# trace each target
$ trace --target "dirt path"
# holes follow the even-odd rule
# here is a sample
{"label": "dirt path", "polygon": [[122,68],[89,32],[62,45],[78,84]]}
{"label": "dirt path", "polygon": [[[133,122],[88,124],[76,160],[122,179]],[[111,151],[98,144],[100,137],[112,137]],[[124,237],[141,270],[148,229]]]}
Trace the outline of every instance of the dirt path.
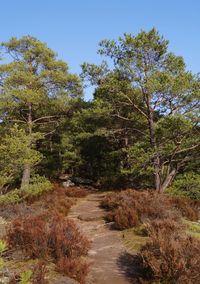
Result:
{"label": "dirt path", "polygon": [[81,200],[74,206],[72,208],[69,214],[69,217],[75,220],[78,225],[79,225],[80,229],[92,242],[91,248],[89,252],[89,260],[92,264],[91,263],[90,271],[88,279],[87,284],[128,284],[133,283],[127,275],[127,268],[121,263],[123,259],[123,255],[126,255],[126,250],[122,242],[121,236],[121,232],[112,230],[110,230],[108,225],[105,222],[103,218],[105,215],[105,211],[99,207],[100,201],[103,197],[103,194],[95,193],[94,194],[90,194],[85,198]]}

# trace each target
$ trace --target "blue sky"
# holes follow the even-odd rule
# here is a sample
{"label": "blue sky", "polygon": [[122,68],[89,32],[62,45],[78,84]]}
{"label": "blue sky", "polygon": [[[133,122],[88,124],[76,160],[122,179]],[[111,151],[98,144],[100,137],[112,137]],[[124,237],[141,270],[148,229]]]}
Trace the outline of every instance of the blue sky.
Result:
{"label": "blue sky", "polygon": [[[6,41],[13,36],[19,37],[28,34],[36,37],[41,40],[46,42],[48,46],[57,52],[59,58],[65,60],[69,65],[72,72],[80,73],[80,64],[84,62],[96,63],[100,62],[100,58],[96,53],[99,41],[105,38],[112,39],[116,39],[125,32],[129,33],[137,34],[141,29],[146,30],[156,27],[164,37],[170,41],[169,49],[178,55],[182,55],[185,59],[188,69],[196,73],[200,71],[200,18],[199,14],[200,10],[200,0],[92,0],[0,0],[1,15],[0,18],[0,41]],[[85,95],[87,99],[91,98],[91,89],[87,89]]]}

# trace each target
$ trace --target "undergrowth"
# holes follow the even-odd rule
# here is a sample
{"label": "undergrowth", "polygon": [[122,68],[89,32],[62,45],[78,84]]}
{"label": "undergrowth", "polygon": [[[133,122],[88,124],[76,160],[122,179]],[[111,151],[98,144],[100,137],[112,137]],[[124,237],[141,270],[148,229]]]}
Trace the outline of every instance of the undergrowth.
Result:
{"label": "undergrowth", "polygon": [[199,217],[199,201],[183,197],[172,196],[167,194],[156,194],[155,192],[147,191],[126,190],[116,193],[110,193],[106,195],[101,204],[101,206],[107,210],[107,214],[106,218],[109,222],[113,222],[114,228],[123,230],[122,235],[124,243],[129,250],[138,252],[136,257],[140,267],[140,272],[139,283],[155,283],[176,284],[174,283],[193,284],[200,283],[200,241],[197,237],[200,231],[200,225],[196,222]]}
{"label": "undergrowth", "polygon": [[[21,251],[22,255],[20,259],[26,262],[30,260],[42,260],[33,267],[31,265],[30,270],[32,271],[29,282],[33,284],[43,284],[47,283],[46,276],[49,263],[54,263],[53,269],[74,279],[82,284],[85,280],[89,267],[88,263],[82,259],[87,255],[87,253],[91,243],[81,234],[74,222],[66,217],[71,207],[75,203],[75,199],[68,196],[67,190],[55,183],[51,185],[51,190],[42,190],[42,194],[28,194],[26,188],[26,196],[24,202],[14,203],[10,203],[1,205],[1,212],[5,215],[11,215],[10,221],[7,230],[6,240],[10,251]],[[18,283],[27,276],[26,272],[30,269],[27,265],[27,271],[15,273],[10,280],[13,284]],[[78,188],[77,193],[82,196],[87,191]],[[15,193],[11,192],[10,195]],[[17,270],[17,262],[16,267]]]}
{"label": "undergrowth", "polygon": [[114,227],[117,229],[125,229],[134,227],[153,219],[164,219],[171,216],[175,219],[179,219],[183,217],[188,219],[194,221],[198,220],[199,214],[199,202],[190,200],[191,199],[180,197],[173,197],[169,195],[163,194],[159,194],[149,191],[136,191],[132,189],[116,193],[109,193],[102,201],[101,206],[106,209],[108,213],[106,217],[107,221],[114,222]]}
{"label": "undergrowth", "polygon": [[5,194],[0,196],[0,205],[15,204],[21,203],[22,202],[26,200],[35,199],[33,198],[38,198],[43,194],[53,189],[52,184],[47,180],[43,180],[45,181],[41,181],[34,183],[33,183],[20,189],[15,189]]}
{"label": "undergrowth", "polygon": [[[51,258],[59,268],[60,271],[62,267],[61,260],[66,258],[70,261],[77,261],[73,263],[78,265],[74,267],[74,274],[72,276],[71,274],[69,270],[70,277],[73,276],[74,279],[82,279],[80,283],[84,283],[81,274],[85,275],[87,264],[80,259],[87,254],[90,244],[88,240],[81,234],[73,221],[64,217],[63,215],[55,214],[50,216],[45,214],[36,216],[31,216],[23,218],[18,218],[13,221],[7,231],[7,241],[10,248],[17,248],[23,251],[27,257],[32,258],[43,259],[47,261]],[[63,268],[63,273],[67,274],[68,272],[66,265]]]}
{"label": "undergrowth", "polygon": [[150,283],[164,283],[171,284],[175,283],[186,284],[193,284],[200,283],[200,240],[194,237],[188,235],[185,231],[185,226],[182,224],[170,219],[166,219],[164,220],[154,220],[149,225],[149,233],[150,239],[141,249],[139,255],[144,275],[149,279]]}

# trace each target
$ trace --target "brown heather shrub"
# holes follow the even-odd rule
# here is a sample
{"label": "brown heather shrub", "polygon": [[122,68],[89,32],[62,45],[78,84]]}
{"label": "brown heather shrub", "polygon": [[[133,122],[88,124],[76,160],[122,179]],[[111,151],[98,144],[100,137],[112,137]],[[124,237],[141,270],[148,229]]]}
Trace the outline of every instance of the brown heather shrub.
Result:
{"label": "brown heather shrub", "polygon": [[62,214],[66,216],[70,210],[71,206],[75,204],[75,200],[66,196],[66,193],[64,188],[60,187],[56,184],[54,184],[54,189],[48,192],[47,192],[33,200],[31,200],[18,204],[14,204],[10,205],[10,204],[0,206],[0,215],[5,218],[10,220],[21,216],[22,218],[25,216],[34,215],[38,215],[48,211],[50,215],[55,213]]}
{"label": "brown heather shrub", "polygon": [[71,207],[74,203],[73,201],[65,197],[57,196],[52,196],[48,201],[48,208],[50,211],[59,213],[64,215],[67,216]]}
{"label": "brown heather shrub", "polygon": [[48,282],[45,278],[46,275],[48,271],[46,264],[44,261],[40,261],[35,265],[34,266],[32,270],[33,272],[31,279],[31,283],[34,284],[47,284]]}
{"label": "brown heather shrub", "polygon": [[139,254],[144,272],[151,282],[150,283],[157,281],[160,283],[166,283],[171,284],[175,283],[186,284],[193,284],[200,283],[200,240],[193,237],[187,235],[184,231],[184,227],[182,224],[178,223],[173,220],[168,219],[166,220],[159,220],[151,222],[150,227],[149,225],[150,240],[147,244],[143,246]]}
{"label": "brown heather shrub", "polygon": [[46,215],[38,215],[38,216],[19,218],[14,219],[8,229],[7,234],[7,240],[10,247],[17,247],[24,250],[29,257],[34,258],[43,258],[47,257],[49,249],[48,250],[47,242],[48,236],[48,232],[45,220]]}
{"label": "brown heather shrub", "polygon": [[[106,209],[108,210],[112,210],[115,209],[120,206],[121,202],[123,201],[123,197],[122,192],[113,192],[109,193],[105,196],[101,202],[101,206]],[[126,191],[128,196],[129,191]]]}
{"label": "brown heather shrub", "polygon": [[64,274],[74,279],[80,283],[81,284],[85,284],[87,273],[88,275],[89,265],[85,262],[81,261],[80,258],[76,258],[72,259],[66,257],[62,257],[57,263],[56,266],[56,270],[60,273]]}
{"label": "brown heather shrub", "polygon": [[108,213],[107,218],[108,221],[114,222],[114,228],[121,230],[131,227],[137,226],[139,223],[139,221],[137,213],[135,209],[133,208],[128,208],[122,205],[117,208],[112,212]]}
{"label": "brown heather shrub", "polygon": [[85,255],[87,255],[90,245],[89,241],[80,233],[75,224],[73,221],[68,219],[64,219],[61,215],[57,215],[52,218],[50,225],[50,232],[48,238],[48,245],[51,251],[51,255],[56,259],[67,256],[68,257],[72,258],[79,257]]}
{"label": "brown heather shrub", "polygon": [[48,256],[52,256],[56,260],[60,258],[65,256],[72,257],[78,257],[87,254],[89,247],[89,242],[79,231],[73,221],[65,218],[61,215],[55,215],[50,218],[50,220],[45,219],[46,215],[45,214],[32,217],[26,217],[22,219],[16,219],[13,221],[8,229],[7,235],[7,239],[9,246],[13,247],[17,247],[25,251],[28,256],[32,258],[45,258]]}
{"label": "brown heather shrub", "polygon": [[200,202],[194,200],[188,199],[190,198],[185,197],[169,196],[170,204],[171,202],[172,206],[180,212],[182,216],[192,221],[197,221],[199,217]]}
{"label": "brown heather shrub", "polygon": [[165,194],[158,194],[154,192],[150,191],[138,191],[129,189],[125,191],[114,193],[107,194],[105,198],[102,201],[101,206],[109,211],[107,218],[107,220],[116,222],[115,223],[114,227],[120,229],[130,228],[141,223],[145,222],[149,220],[160,219],[164,219],[170,217],[175,219],[179,219],[182,216],[187,218],[191,220],[198,220],[199,211],[198,207],[191,204],[190,200],[186,198],[174,197],[169,196]]}
{"label": "brown heather shrub", "polygon": [[75,202],[71,199],[66,196],[66,192],[64,188],[60,187],[56,184],[54,184],[54,190],[51,192],[49,192],[42,196],[39,202],[43,208],[50,210],[48,211],[60,213],[66,216],[68,213],[71,207]]}

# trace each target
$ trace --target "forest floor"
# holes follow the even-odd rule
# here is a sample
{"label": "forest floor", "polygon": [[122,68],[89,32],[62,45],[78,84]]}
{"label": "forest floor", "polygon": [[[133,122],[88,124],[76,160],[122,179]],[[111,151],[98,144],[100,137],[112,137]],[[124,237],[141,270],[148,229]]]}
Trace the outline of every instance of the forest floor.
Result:
{"label": "forest floor", "polygon": [[101,193],[91,193],[86,197],[81,199],[70,210],[68,217],[74,220],[84,234],[91,242],[91,248],[89,252],[88,260],[90,264],[90,272],[88,277],[87,284],[124,284],[137,283],[133,276],[129,272],[134,270],[132,261],[133,256],[128,251],[123,242],[123,236],[122,232],[111,229],[109,224],[105,222],[104,218],[106,213],[104,209],[100,208],[100,203],[105,194]]}

